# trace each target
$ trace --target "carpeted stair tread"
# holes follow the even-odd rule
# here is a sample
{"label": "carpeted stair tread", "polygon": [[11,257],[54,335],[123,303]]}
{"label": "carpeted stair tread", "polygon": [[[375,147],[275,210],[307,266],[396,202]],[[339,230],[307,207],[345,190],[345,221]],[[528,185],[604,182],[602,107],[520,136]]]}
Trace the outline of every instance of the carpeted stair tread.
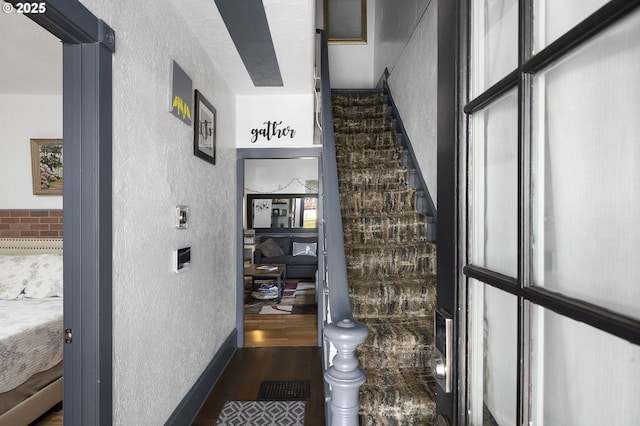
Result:
{"label": "carpeted stair tread", "polygon": [[415,189],[408,187],[403,188],[392,188],[385,190],[365,190],[357,192],[353,191],[347,191],[340,194],[342,214],[348,214],[360,212],[366,214],[368,211],[374,213],[383,210],[389,212],[401,212],[412,211],[416,209],[416,193]]}
{"label": "carpeted stair tread", "polygon": [[381,92],[373,92],[375,93],[345,94],[339,94],[335,93],[331,95],[332,105],[343,106],[368,106],[386,103],[386,96]]}
{"label": "carpeted stair tread", "polygon": [[361,386],[361,425],[430,425],[435,424],[435,397],[433,389],[433,379],[427,372],[376,370],[368,374],[367,381]]}
{"label": "carpeted stair tread", "polygon": [[334,105],[332,111],[333,118],[354,119],[377,118],[387,116],[390,112],[388,104],[376,104],[364,106],[352,106]]}
{"label": "carpeted stair tread", "polygon": [[365,148],[355,151],[347,151],[343,150],[338,152],[336,158],[338,166],[346,166],[364,168],[368,168],[372,166],[371,161],[371,157],[376,158],[376,164],[380,164],[382,162],[394,163],[395,168],[401,166],[400,162],[401,160],[400,156],[402,151],[397,148],[391,147],[383,147],[381,148]]}
{"label": "carpeted stair tread", "polygon": [[397,148],[398,144],[398,134],[394,131],[387,131],[383,132],[374,132],[343,134],[337,133],[334,137],[339,156],[341,150],[383,149],[388,148]]}
{"label": "carpeted stair tread", "polygon": [[353,315],[363,322],[367,323],[369,319],[382,318],[404,318],[431,315],[434,309],[435,295],[435,278],[431,276],[425,277],[416,277],[385,279],[369,279],[353,280],[349,283],[350,291],[350,297]]}
{"label": "carpeted stair tread", "polygon": [[[340,190],[350,191],[350,190],[382,192],[397,191],[405,191],[408,179],[408,173],[406,169],[391,165],[386,168],[375,168],[365,169],[353,168],[339,171],[339,186]],[[414,194],[409,195],[414,197]]]}
{"label": "carpeted stair tread", "polygon": [[356,317],[360,321],[364,322],[369,328],[369,334],[366,341],[356,349],[356,353],[363,368],[367,371],[374,369],[418,369],[430,372],[430,360],[432,353],[432,341],[433,331],[431,317],[415,317],[402,319],[386,318],[374,318],[360,319]]}
{"label": "carpeted stair tread", "polygon": [[354,133],[362,133],[366,131],[384,132],[389,131],[394,131],[396,127],[396,123],[395,120],[384,117],[383,118],[363,119],[334,119],[334,132],[347,133],[347,134]]}
{"label": "carpeted stair tread", "polygon": [[385,214],[373,214],[365,216],[354,214],[346,214],[342,216],[344,238],[346,244],[372,244],[379,243],[380,241],[401,243],[425,241],[428,227],[427,216],[414,212],[403,212],[395,215]]}
{"label": "carpeted stair tread", "polygon": [[345,253],[347,264],[347,270],[349,277],[359,276],[363,277],[386,276],[420,276],[426,273],[435,274],[436,261],[434,245],[427,242],[399,244],[390,243],[382,245],[353,245],[345,246]]}

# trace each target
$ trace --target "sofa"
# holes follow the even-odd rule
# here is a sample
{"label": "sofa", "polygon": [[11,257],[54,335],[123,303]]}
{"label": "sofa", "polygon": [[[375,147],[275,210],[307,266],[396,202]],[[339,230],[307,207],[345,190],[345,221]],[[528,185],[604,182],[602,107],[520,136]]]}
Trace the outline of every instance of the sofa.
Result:
{"label": "sofa", "polygon": [[316,272],[318,267],[317,246],[318,237],[278,236],[261,236],[259,243],[255,246],[254,257],[254,263],[259,264],[286,264],[286,278],[315,278]]}

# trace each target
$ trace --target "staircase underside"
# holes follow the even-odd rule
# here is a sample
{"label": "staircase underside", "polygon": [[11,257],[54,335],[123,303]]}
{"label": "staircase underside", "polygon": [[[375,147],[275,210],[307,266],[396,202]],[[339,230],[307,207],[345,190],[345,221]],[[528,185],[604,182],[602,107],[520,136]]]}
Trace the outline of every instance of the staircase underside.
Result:
{"label": "staircase underside", "polygon": [[408,185],[408,171],[402,164],[402,151],[397,142],[396,125],[384,93],[362,93],[332,94],[338,172],[350,296],[354,317],[368,326],[370,331],[367,341],[355,352],[368,377],[361,389],[361,425],[434,425],[435,411],[435,384],[429,362],[433,348],[433,313],[435,306],[435,276],[436,254],[435,245],[427,241],[428,221],[416,208],[416,190]]}

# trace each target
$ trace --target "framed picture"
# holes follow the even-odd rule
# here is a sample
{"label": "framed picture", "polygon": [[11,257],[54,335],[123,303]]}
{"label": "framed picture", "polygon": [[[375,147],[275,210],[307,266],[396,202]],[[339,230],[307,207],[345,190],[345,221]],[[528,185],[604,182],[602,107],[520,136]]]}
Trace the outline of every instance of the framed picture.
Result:
{"label": "framed picture", "polygon": [[194,135],[194,155],[203,159],[215,165],[215,148],[216,126],[216,110],[204,97],[197,89],[195,95]]}
{"label": "framed picture", "polygon": [[34,195],[63,195],[63,143],[62,139],[31,139],[32,182]]}

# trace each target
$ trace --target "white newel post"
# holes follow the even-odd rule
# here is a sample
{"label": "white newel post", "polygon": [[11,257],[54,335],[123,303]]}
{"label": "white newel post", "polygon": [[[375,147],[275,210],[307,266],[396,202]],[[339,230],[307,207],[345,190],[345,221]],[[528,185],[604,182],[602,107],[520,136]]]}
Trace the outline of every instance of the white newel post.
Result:
{"label": "white newel post", "polygon": [[359,366],[358,360],[354,355],[354,351],[358,345],[364,342],[368,334],[368,327],[361,323],[348,319],[344,319],[336,323],[327,324],[324,329],[324,336],[335,346],[337,353],[332,361],[332,365],[324,374],[326,382],[331,386],[331,400],[330,405],[331,411],[330,426],[356,426],[360,423],[358,417],[359,407],[359,387],[366,381],[366,374]]}

